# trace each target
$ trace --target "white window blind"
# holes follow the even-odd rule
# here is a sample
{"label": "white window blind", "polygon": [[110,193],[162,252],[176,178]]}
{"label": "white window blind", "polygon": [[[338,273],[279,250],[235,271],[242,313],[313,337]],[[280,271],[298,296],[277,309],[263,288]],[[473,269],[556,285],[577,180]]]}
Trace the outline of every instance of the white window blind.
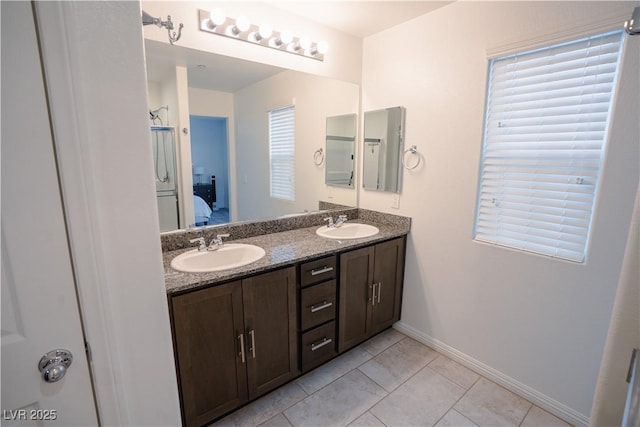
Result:
{"label": "white window blind", "polygon": [[622,33],[618,31],[490,60],[483,148],[475,229],[475,240],[578,262],[584,261],[602,164],[622,42]]}
{"label": "white window blind", "polygon": [[271,197],[292,201],[295,200],[295,110],[293,105],[269,111],[270,182],[270,191]]}

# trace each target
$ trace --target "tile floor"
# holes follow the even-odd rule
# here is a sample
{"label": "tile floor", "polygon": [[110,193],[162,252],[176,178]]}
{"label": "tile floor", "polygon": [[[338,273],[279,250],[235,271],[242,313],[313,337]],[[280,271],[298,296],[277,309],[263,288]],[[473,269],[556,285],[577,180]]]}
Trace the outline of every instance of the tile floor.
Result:
{"label": "tile floor", "polygon": [[397,331],[390,329],[324,365],[218,421],[214,426],[443,426],[569,426],[566,423],[522,398]]}

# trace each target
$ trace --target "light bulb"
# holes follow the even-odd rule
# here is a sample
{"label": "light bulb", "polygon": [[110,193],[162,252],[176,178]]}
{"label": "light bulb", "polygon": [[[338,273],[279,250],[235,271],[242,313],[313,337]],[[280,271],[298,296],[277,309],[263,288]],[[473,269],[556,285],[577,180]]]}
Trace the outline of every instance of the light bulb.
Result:
{"label": "light bulb", "polygon": [[212,25],[213,27],[214,28],[221,25],[225,23],[226,19],[226,17],[224,13],[221,9],[213,9],[210,13],[209,25]]}
{"label": "light bulb", "polygon": [[247,31],[250,27],[250,23],[248,19],[244,16],[241,16],[236,19],[236,23],[235,26],[239,32],[243,32]]}
{"label": "light bulb", "polygon": [[291,32],[287,30],[285,30],[281,32],[280,36],[280,40],[282,43],[283,44],[287,45],[292,42],[293,38],[293,36]]}
{"label": "light bulb", "polygon": [[322,54],[324,55],[328,50],[328,44],[326,41],[322,40],[317,43],[317,47],[316,48],[318,53]]}
{"label": "light bulb", "polygon": [[306,37],[301,37],[299,41],[299,46],[305,51],[307,51],[311,46],[311,42],[310,38]]}
{"label": "light bulb", "polygon": [[265,38],[263,39],[267,39],[272,36],[273,30],[273,28],[271,24],[265,23],[267,24],[260,24],[258,33],[260,37],[260,39]]}

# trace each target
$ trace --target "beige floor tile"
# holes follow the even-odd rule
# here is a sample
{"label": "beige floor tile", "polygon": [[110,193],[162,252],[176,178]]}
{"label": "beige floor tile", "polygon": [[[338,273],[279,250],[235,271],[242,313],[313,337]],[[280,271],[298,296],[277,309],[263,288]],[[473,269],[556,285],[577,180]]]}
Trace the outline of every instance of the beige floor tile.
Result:
{"label": "beige floor tile", "polygon": [[399,341],[405,338],[406,336],[392,328],[389,328],[359,346],[374,356],[380,353]]}
{"label": "beige floor tile", "polygon": [[551,414],[536,406],[533,406],[525,418],[521,425],[521,426],[525,427],[569,427],[571,425],[565,422]]}
{"label": "beige floor tile", "polygon": [[260,425],[260,427],[292,427],[292,425],[286,418],[282,413],[280,413]]}
{"label": "beige floor tile", "polygon": [[373,405],[386,395],[385,391],[362,373],[357,370],[353,370],[347,374],[285,411],[285,415],[294,426],[346,426],[365,412]]}
{"label": "beige floor tile", "polygon": [[374,415],[367,411],[348,426],[353,427],[385,427],[385,424],[375,417]]}
{"label": "beige floor tile", "polygon": [[388,426],[425,426],[434,425],[464,393],[464,389],[429,368],[426,367],[373,407],[370,412]]}
{"label": "beige floor tile", "polygon": [[363,363],[372,358],[371,354],[360,348],[354,348],[336,358],[322,366],[306,374],[295,381],[306,393],[311,394],[326,386],[348,372],[356,368]]}
{"label": "beige floor tile", "polygon": [[369,361],[357,368],[389,392],[392,391],[438,356],[437,352],[410,338],[405,338],[392,346]]}
{"label": "beige floor tile", "polygon": [[452,360],[440,354],[436,359],[429,363],[429,367],[467,390],[478,380],[480,376],[467,368]]}
{"label": "beige floor tile", "polygon": [[481,377],[454,407],[459,412],[463,415],[479,425],[500,426],[518,426],[523,420],[531,405],[528,401],[501,387]]}
{"label": "beige floor tile", "polygon": [[306,398],[307,394],[295,383],[292,382],[279,388],[255,401],[222,419],[214,424],[214,426],[256,426],[268,420],[284,410]]}
{"label": "beige floor tile", "polygon": [[467,418],[458,412],[452,409],[446,413],[444,417],[436,424],[436,427],[477,427],[477,425]]}

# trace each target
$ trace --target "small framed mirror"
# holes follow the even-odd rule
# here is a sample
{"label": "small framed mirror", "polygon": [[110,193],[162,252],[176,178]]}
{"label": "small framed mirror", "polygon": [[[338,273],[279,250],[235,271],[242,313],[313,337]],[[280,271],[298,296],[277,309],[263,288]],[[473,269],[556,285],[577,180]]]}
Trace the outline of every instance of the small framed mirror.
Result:
{"label": "small framed mirror", "polygon": [[326,185],[347,188],[354,188],[354,163],[356,132],[356,114],[328,117],[326,118],[326,152],[325,181]]}
{"label": "small framed mirror", "polygon": [[404,138],[405,108],[400,106],[381,110],[364,112],[363,176],[363,185],[365,189],[386,192],[400,193],[402,184],[402,155],[404,148]]}

